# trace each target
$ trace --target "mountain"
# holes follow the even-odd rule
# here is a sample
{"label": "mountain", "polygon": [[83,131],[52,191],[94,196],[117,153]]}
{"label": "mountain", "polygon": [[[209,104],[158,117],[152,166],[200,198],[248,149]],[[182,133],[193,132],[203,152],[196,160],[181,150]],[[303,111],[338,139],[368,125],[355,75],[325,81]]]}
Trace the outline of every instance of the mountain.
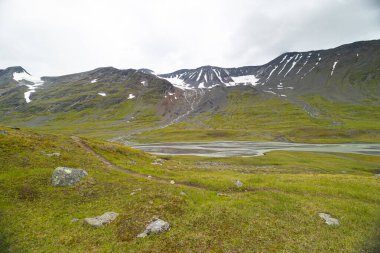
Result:
{"label": "mountain", "polygon": [[250,67],[232,68],[224,68],[209,66],[205,66],[195,69],[185,69],[176,71],[172,73],[158,75],[167,80],[177,87],[184,89],[189,89],[206,88],[210,89],[218,86],[222,86],[226,87],[235,86],[240,84],[247,85],[255,85],[257,81],[256,77],[259,67],[254,66]]}
{"label": "mountain", "polygon": [[261,66],[249,66],[237,68],[223,68],[210,66],[206,66],[195,69],[185,69],[176,71],[172,73],[158,75],[167,80],[177,87],[185,89],[189,89],[206,88],[211,89],[217,86],[228,87],[240,85],[248,85],[255,86],[258,90],[280,96],[297,96],[303,94],[317,93],[330,98],[345,101],[358,101],[369,98],[379,98],[380,90],[380,86],[376,85],[380,78],[380,40],[357,42],[332,49],[303,52],[291,52],[283,54],[268,63]]}
{"label": "mountain", "polygon": [[205,66],[195,69],[184,69],[166,74],[157,74],[149,69],[130,69],[122,70],[111,67],[104,67],[85,72],[55,77],[34,77],[21,67],[11,67],[0,71],[0,123],[22,127],[30,127],[45,131],[96,136],[106,138],[125,136],[129,139],[136,137],[139,141],[226,139],[282,140],[291,141],[327,142],[342,141],[371,141],[380,139],[379,113],[380,85],[380,40],[351,43],[332,49],[304,52],[287,52],[263,65],[228,68]]}

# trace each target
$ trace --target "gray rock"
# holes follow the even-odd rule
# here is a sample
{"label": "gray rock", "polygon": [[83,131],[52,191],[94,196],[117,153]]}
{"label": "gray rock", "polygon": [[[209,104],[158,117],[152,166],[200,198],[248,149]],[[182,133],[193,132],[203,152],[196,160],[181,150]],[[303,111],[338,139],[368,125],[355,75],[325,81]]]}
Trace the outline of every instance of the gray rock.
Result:
{"label": "gray rock", "polygon": [[80,182],[82,178],[88,175],[89,174],[85,171],[81,169],[76,169],[65,167],[57,167],[54,171],[52,175],[52,185],[55,186],[71,186]]}
{"label": "gray rock", "polygon": [[375,178],[380,178],[380,174],[375,174]]}
{"label": "gray rock", "polygon": [[220,196],[218,197],[223,196],[229,196],[227,194],[221,193],[217,193],[217,196]]}
{"label": "gray rock", "polygon": [[7,135],[9,133],[5,131],[0,131],[0,135]]}
{"label": "gray rock", "polygon": [[162,232],[167,231],[170,229],[170,224],[167,222],[163,220],[156,218],[146,227],[146,228],[144,232],[138,235],[137,237],[142,238],[146,237],[148,235],[153,234],[157,234]]}
{"label": "gray rock", "polygon": [[186,196],[188,195],[184,192],[182,191],[181,190],[180,195],[185,196]]}
{"label": "gray rock", "polygon": [[56,152],[50,154],[46,154],[46,156],[51,157],[55,156],[59,157],[60,155],[60,153]]}
{"label": "gray rock", "polygon": [[141,191],[143,190],[140,188],[136,188],[138,189],[133,189],[133,191],[129,194],[132,196]]}
{"label": "gray rock", "polygon": [[240,180],[237,180],[233,183],[239,188],[243,186],[243,184]]}
{"label": "gray rock", "polygon": [[172,180],[171,179],[170,184],[175,184],[175,182],[176,181]]}
{"label": "gray rock", "polygon": [[70,221],[73,223],[78,222],[80,220],[78,218],[74,218]]}
{"label": "gray rock", "polygon": [[319,217],[324,220],[327,225],[338,225],[340,224],[338,219],[334,218],[330,215],[325,213],[319,213]]}
{"label": "gray rock", "polygon": [[119,214],[115,212],[107,212],[103,214],[103,215],[91,218],[86,218],[84,219],[84,223],[95,227],[102,227],[110,223],[116,219]]}
{"label": "gray rock", "polygon": [[150,164],[154,165],[162,165],[164,161],[161,159],[157,159]]}

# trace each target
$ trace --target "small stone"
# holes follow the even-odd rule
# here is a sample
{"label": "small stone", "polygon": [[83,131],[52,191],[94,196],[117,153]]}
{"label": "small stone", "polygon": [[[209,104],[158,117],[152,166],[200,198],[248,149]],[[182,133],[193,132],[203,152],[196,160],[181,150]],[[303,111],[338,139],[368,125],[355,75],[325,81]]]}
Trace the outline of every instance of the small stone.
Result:
{"label": "small stone", "polygon": [[157,159],[150,164],[154,165],[162,165],[164,161],[161,159]]}
{"label": "small stone", "polygon": [[172,180],[171,179],[170,184],[175,184],[175,182],[176,181]]}
{"label": "small stone", "polygon": [[103,215],[92,218],[86,218],[84,219],[84,223],[95,227],[102,227],[110,223],[116,219],[119,214],[115,212],[107,212],[103,214]]}
{"label": "small stone", "polygon": [[180,195],[185,196],[186,196],[188,195],[184,192],[182,191],[181,190]]}
{"label": "small stone", "polygon": [[78,222],[80,220],[78,218],[74,218],[70,221],[73,223]]}
{"label": "small stone", "polygon": [[243,184],[240,180],[237,180],[233,183],[239,188],[243,186]]}
{"label": "small stone", "polygon": [[227,194],[221,193],[217,193],[217,196],[229,196]]}
{"label": "small stone", "polygon": [[60,155],[60,153],[56,152],[50,154],[46,154],[46,156],[51,157],[55,156],[59,157]]}
{"label": "small stone", "polygon": [[332,218],[332,216],[328,214],[324,213],[319,213],[319,217],[324,220],[327,225],[338,225],[340,224],[338,219],[334,218]]}
{"label": "small stone", "polygon": [[52,175],[52,185],[55,186],[71,186],[80,182],[82,178],[88,175],[88,173],[84,170],[65,167],[57,167],[54,171]]}
{"label": "small stone", "polygon": [[140,233],[137,237],[139,238],[143,238],[151,234],[157,234],[162,232],[167,231],[170,229],[170,224],[167,222],[158,218],[154,218],[152,222],[147,226],[144,232]]}

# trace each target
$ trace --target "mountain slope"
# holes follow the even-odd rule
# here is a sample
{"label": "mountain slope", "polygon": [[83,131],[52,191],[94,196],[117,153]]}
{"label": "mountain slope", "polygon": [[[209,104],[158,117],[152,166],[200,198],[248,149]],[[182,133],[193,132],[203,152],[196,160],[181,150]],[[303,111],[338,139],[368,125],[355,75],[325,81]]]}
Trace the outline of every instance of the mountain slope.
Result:
{"label": "mountain slope", "polygon": [[[163,139],[174,140],[187,135],[190,139],[196,135],[205,131],[210,134],[210,138],[222,139],[226,138],[301,141],[375,141],[380,139],[379,126],[380,116],[378,115],[380,94],[380,40],[357,42],[332,49],[306,52],[292,52],[283,54],[263,66],[250,66],[235,68],[225,68],[206,66],[195,69],[185,69],[166,74],[157,75],[150,69],[135,69],[120,70],[112,67],[100,68],[87,72],[55,77],[33,77],[21,67],[15,67],[0,71],[0,123],[25,127],[36,127],[42,130],[64,133],[84,134],[109,138],[142,134],[138,139],[146,141]],[[177,134],[169,135],[170,129],[180,130]]]}
{"label": "mountain slope", "polygon": [[375,39],[374,41],[358,42],[341,46],[333,49],[304,52],[293,52],[285,53],[268,63],[261,66],[251,66],[236,68],[224,68],[208,66],[192,69],[179,70],[172,73],[159,75],[178,87],[187,89],[206,88],[210,89],[216,86],[226,87],[239,85],[251,85],[262,91],[283,97],[290,96],[294,97],[306,94],[318,94],[335,100],[342,101],[356,102],[365,99],[379,99],[380,89],[380,41]]}

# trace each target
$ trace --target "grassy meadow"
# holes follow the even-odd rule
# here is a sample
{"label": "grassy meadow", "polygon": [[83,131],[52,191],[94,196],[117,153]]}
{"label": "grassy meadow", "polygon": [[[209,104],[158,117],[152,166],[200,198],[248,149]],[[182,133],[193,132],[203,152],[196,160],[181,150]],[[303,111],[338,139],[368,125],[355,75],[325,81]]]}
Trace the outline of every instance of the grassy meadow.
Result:
{"label": "grassy meadow", "polygon": [[[213,158],[182,156],[153,156],[121,145],[88,138],[83,139],[93,150],[119,167],[144,174],[176,181],[174,185],[112,169],[92,154],[87,152],[69,137],[37,133],[21,130],[0,128],[8,133],[0,136],[0,252],[371,252],[378,252],[380,231],[380,179],[374,176],[380,169],[380,158],[375,156],[322,153],[290,152],[272,152],[260,157]],[[50,180],[53,171],[58,165],[85,169],[90,175],[74,187],[52,187]],[[81,219],[100,215],[108,211],[114,211],[120,214],[114,222],[103,228],[93,228],[78,222],[70,222],[74,218]],[[142,238],[135,238],[155,215],[171,223],[171,231]],[[319,212],[329,213],[340,220],[340,226],[327,226],[318,216]],[[234,186],[235,179],[244,183],[242,188]],[[49,157],[45,154],[60,152],[60,156]],[[152,164],[156,159],[162,159],[162,165]]]}

